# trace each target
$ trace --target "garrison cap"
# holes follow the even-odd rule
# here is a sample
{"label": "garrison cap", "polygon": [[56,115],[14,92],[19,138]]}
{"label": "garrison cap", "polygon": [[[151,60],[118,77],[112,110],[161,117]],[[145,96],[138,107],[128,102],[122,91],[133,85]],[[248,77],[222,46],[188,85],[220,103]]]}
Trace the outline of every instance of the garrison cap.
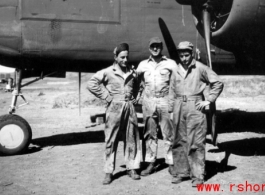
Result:
{"label": "garrison cap", "polygon": [[152,44],[156,43],[158,43],[162,44],[162,42],[159,37],[152,37],[149,42],[149,48]]}
{"label": "garrison cap", "polygon": [[114,52],[113,50],[114,55],[118,56],[120,52],[124,51],[128,51],[129,53],[129,45],[126,43],[123,43],[119,44],[116,48],[115,46]]}
{"label": "garrison cap", "polygon": [[193,44],[187,41],[182,41],[184,42],[180,42],[177,48],[177,50],[193,50],[193,46],[194,48]]}

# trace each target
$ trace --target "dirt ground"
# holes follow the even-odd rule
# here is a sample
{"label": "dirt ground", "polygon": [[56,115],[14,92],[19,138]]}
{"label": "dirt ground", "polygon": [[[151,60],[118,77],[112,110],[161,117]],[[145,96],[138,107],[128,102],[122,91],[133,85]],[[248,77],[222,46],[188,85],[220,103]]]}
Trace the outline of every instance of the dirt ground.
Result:
{"label": "dirt ground", "polygon": [[[122,142],[119,146],[116,168],[114,175],[115,179],[109,186],[101,185],[104,177],[103,168],[104,138],[104,124],[88,128],[91,124],[89,116],[94,113],[104,112],[104,105],[85,90],[85,85],[82,85],[81,103],[82,102],[81,116],[79,116],[77,78],[71,76],[71,79],[60,80],[56,79],[48,79],[32,85],[23,90],[25,97],[30,103],[29,105],[19,108],[16,113],[28,121],[33,131],[33,139],[28,151],[24,154],[11,156],[0,156],[0,195],[27,195],[31,194],[44,195],[97,195],[113,194],[117,195],[130,194],[148,195],[153,194],[185,194],[189,195],[200,194],[265,194],[265,189],[257,188],[265,183],[265,114],[261,110],[253,112],[240,111],[227,113],[221,112],[217,115],[217,128],[220,132],[218,139],[218,147],[206,144],[206,184],[221,184],[221,189],[217,192],[198,192],[197,188],[192,188],[190,179],[177,185],[171,184],[171,177],[168,172],[167,166],[163,163],[162,140],[159,140],[159,149],[158,160],[160,164],[156,168],[155,173],[135,182],[126,175],[123,157]],[[6,114],[11,100],[11,94],[0,90],[0,115]],[[234,104],[235,100],[220,99],[216,106],[225,110]],[[243,192],[238,192],[237,184],[247,184],[253,185],[252,189],[244,187]],[[265,104],[253,105],[248,107],[264,108]],[[226,155],[228,162],[227,166],[221,163]],[[259,96],[254,100],[264,102],[264,97]],[[90,75],[83,75],[83,84],[87,79]],[[248,99],[244,105],[249,104]]]}

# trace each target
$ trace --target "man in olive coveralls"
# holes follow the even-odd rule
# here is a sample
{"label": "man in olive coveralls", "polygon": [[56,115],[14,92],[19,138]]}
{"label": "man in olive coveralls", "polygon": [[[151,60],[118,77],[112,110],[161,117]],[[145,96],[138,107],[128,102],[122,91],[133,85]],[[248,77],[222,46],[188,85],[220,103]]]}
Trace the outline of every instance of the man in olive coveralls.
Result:
{"label": "man in olive coveralls", "polygon": [[149,44],[150,57],[140,63],[137,69],[137,73],[139,74],[139,80],[142,80],[143,86],[144,87],[143,94],[139,93],[142,101],[143,115],[145,123],[144,132],[144,138],[143,142],[146,149],[142,152],[145,153],[144,160],[149,163],[148,167],[144,170],[142,170],[141,175],[144,176],[151,174],[154,170],[157,157],[158,141],[157,132],[160,127],[163,137],[164,141],[164,145],[165,161],[169,166],[169,173],[173,165],[172,151],[171,150],[172,145],[173,133],[172,135],[173,126],[168,109],[168,99],[169,83],[172,72],[172,70],[176,68],[176,62],[168,58],[162,54],[163,46],[162,41],[158,37],[154,37],[150,39]]}
{"label": "man in olive coveralls", "polygon": [[134,86],[137,86],[137,76],[135,70],[128,64],[129,52],[129,46],[125,42],[115,47],[114,54],[115,63],[109,67],[97,72],[89,81],[87,87],[90,92],[100,99],[106,100],[107,104],[105,130],[105,162],[104,171],[106,174],[103,184],[111,184],[113,177],[113,172],[115,168],[115,159],[119,140],[122,139],[124,142],[124,151],[126,166],[128,174],[132,179],[136,180],[140,179],[140,177],[135,170],[140,168],[141,153],[140,150],[140,143],[136,113],[134,109],[133,103],[135,100],[133,96],[134,90]]}
{"label": "man in olive coveralls", "polygon": [[[180,61],[176,68],[175,74],[171,76],[169,95],[170,96],[169,111],[173,113],[174,135],[173,147],[172,147],[174,163],[174,168],[172,182],[176,184],[181,182],[191,177],[192,181],[192,186],[195,187],[204,182],[205,166],[205,149],[207,128],[207,124],[205,111],[205,107],[215,102],[222,91],[223,85],[216,73],[207,66],[197,61],[193,57],[193,45],[189,42],[185,41],[180,43],[177,48]],[[209,96],[205,98],[203,95],[206,85],[210,86]]]}

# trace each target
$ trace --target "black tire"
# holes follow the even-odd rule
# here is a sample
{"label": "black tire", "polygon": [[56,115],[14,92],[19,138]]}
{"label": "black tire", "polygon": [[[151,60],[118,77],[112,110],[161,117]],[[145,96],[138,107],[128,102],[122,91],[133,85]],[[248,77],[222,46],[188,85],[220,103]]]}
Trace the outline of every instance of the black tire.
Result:
{"label": "black tire", "polygon": [[0,116],[0,153],[7,155],[11,155],[18,154],[26,150],[28,147],[31,141],[32,137],[32,131],[30,126],[26,120],[21,117],[17,115],[8,114],[6,115]]}

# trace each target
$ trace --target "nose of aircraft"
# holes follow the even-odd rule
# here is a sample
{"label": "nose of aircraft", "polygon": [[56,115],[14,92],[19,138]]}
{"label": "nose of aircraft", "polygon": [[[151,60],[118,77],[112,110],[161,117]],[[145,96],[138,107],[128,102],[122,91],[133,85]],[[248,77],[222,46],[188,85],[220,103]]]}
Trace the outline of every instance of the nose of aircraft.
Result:
{"label": "nose of aircraft", "polygon": [[18,2],[20,1],[14,0],[1,0],[0,3],[0,54],[9,55],[16,55],[20,54],[21,40],[21,25],[19,15],[19,7]]}

